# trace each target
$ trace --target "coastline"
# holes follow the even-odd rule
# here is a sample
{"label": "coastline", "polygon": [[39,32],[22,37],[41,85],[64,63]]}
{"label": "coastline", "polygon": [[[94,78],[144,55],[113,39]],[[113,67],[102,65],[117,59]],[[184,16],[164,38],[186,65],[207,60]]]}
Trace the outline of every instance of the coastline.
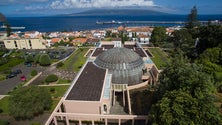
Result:
{"label": "coastline", "polygon": [[[54,16],[44,17],[9,17],[8,20],[11,26],[16,27],[27,27],[23,30],[19,30],[23,32],[25,31],[29,31],[50,32],[71,31],[82,31],[95,30],[99,30],[109,28],[115,28],[120,26],[123,24],[116,23],[118,24],[98,25],[96,23],[97,21],[106,22],[113,21],[113,20],[117,22],[134,21],[186,21],[187,19],[187,15],[168,15],[160,16],[162,15],[144,16],[124,16],[119,15],[115,16],[83,16],[79,17],[67,16],[58,17]],[[216,20],[222,20],[222,15],[201,15],[199,20],[201,21]],[[151,26],[149,27],[158,26],[167,26],[165,27],[174,26],[183,26],[181,25],[164,24],[160,25],[158,24],[154,25],[150,24],[149,25],[145,24],[126,24],[125,26],[129,27],[136,26]],[[0,30],[3,31],[5,30]],[[12,30],[15,31],[17,30]]]}

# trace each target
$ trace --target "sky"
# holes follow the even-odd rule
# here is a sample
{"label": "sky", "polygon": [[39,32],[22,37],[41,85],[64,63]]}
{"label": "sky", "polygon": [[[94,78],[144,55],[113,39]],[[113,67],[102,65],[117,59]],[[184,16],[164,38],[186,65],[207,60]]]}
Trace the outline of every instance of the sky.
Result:
{"label": "sky", "polygon": [[4,14],[6,16],[41,16],[48,15],[67,14],[80,12],[91,9],[106,8],[136,8],[154,10],[162,12],[170,13],[175,14],[188,14],[193,6],[196,6],[198,10],[198,14],[222,14],[222,0],[0,0],[0,12]]}

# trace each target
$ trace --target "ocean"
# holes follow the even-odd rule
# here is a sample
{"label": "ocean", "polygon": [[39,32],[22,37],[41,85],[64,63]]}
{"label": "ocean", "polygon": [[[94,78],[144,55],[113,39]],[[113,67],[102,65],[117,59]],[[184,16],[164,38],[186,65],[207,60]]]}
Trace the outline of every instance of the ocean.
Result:
{"label": "ocean", "polygon": [[[142,21],[187,21],[187,15],[160,15],[140,16],[123,16],[119,15],[113,16],[114,15],[110,16],[60,16],[40,17],[8,17],[7,19],[8,21],[12,27],[25,27],[25,29],[21,30],[21,29],[18,31],[37,31],[44,32],[65,31],[79,31],[96,29],[100,29],[116,27],[117,27],[123,24],[113,24],[99,25],[95,23],[98,21],[103,21],[101,22],[112,21]],[[201,21],[216,20],[222,20],[222,15],[199,15],[198,19]],[[158,25],[148,24],[129,24],[125,26],[156,26]],[[178,26],[174,24],[159,24],[159,26],[174,26]],[[5,29],[0,29],[0,30],[4,30]],[[12,30],[15,31],[17,30]]]}

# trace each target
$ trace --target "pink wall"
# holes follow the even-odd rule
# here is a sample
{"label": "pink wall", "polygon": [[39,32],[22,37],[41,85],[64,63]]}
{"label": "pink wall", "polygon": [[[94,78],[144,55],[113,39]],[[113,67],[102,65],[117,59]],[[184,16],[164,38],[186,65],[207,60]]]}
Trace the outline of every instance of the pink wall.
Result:
{"label": "pink wall", "polygon": [[65,107],[67,113],[79,113],[94,114],[100,114],[102,105],[101,102],[99,102],[93,101],[95,102],[89,101],[75,101],[65,100],[63,103]]}

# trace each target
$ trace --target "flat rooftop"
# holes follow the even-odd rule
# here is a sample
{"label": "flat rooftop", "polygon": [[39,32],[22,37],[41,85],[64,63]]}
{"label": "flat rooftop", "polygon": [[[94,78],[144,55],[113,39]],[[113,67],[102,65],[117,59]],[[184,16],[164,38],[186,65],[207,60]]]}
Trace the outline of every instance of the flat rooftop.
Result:
{"label": "flat rooftop", "polygon": [[[138,47],[135,45],[124,45],[124,47],[132,50],[138,54],[139,56],[143,57],[147,57],[147,56],[144,52],[142,48]],[[103,52],[114,47],[114,45],[103,45],[99,48],[96,48],[96,49],[92,55],[94,57],[96,57]]]}
{"label": "flat rooftop", "polygon": [[100,53],[104,52],[103,48],[96,48],[96,49],[92,55],[92,56],[97,57]]}
{"label": "flat rooftop", "polygon": [[124,45],[125,48],[132,49],[137,46],[135,45]]}
{"label": "flat rooftop", "polygon": [[114,47],[114,45],[103,45],[100,47],[104,47],[106,49],[110,49]]}
{"label": "flat rooftop", "polygon": [[104,82],[105,77],[106,73],[106,71],[105,69],[101,69],[96,66],[91,62],[88,62],[78,78],[75,84],[69,93],[66,99],[66,100],[70,100],[87,101],[100,101],[101,96]]}
{"label": "flat rooftop", "polygon": [[143,57],[147,57],[142,48],[136,47],[135,48],[134,52],[136,52],[139,56]]}

